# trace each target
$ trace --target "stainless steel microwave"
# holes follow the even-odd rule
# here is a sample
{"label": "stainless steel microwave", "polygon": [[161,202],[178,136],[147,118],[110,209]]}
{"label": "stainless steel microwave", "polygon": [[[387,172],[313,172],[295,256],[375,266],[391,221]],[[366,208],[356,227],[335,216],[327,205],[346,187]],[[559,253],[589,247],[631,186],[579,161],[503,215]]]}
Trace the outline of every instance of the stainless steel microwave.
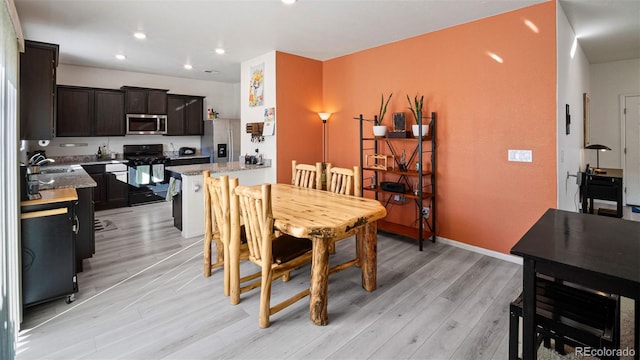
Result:
{"label": "stainless steel microwave", "polygon": [[165,115],[130,114],[126,114],[127,134],[152,135],[163,135],[167,133],[167,116]]}

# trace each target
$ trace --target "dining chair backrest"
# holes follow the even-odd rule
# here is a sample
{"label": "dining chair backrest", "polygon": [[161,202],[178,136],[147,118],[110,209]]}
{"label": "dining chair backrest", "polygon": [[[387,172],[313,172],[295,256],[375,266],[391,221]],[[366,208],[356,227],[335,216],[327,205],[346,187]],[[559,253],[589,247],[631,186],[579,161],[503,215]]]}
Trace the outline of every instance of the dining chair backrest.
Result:
{"label": "dining chair backrest", "polygon": [[322,178],[322,162],[316,162],[315,166],[307,164],[298,164],[296,160],[292,160],[292,185],[308,188],[317,189],[322,189],[322,184],[321,180]]}
{"label": "dining chair backrest", "polygon": [[305,289],[274,306],[270,307],[271,284],[272,280],[290,272],[311,261],[312,242],[308,239],[298,238],[284,234],[276,235],[274,227],[274,221],[272,209],[271,184],[263,184],[259,187],[253,187],[239,186],[235,188],[239,205],[232,204],[232,219],[238,217],[240,212],[245,225],[245,230],[249,252],[249,260],[261,267],[261,294],[260,303],[259,326],[264,328],[269,326],[269,317],[286,307],[309,295],[309,288]]}
{"label": "dining chair backrest", "polygon": [[[224,229],[223,222],[221,218],[223,203],[225,200],[222,195],[222,183],[227,183],[227,189],[226,193],[228,194],[228,179],[223,180],[212,177],[209,171],[203,171],[203,178],[204,206],[204,224],[205,228],[204,241],[204,276],[209,278],[212,269],[223,266],[224,262],[224,244],[223,233],[229,229]],[[212,251],[211,245],[215,241],[216,251],[216,261],[213,263],[211,259]],[[228,196],[226,205],[228,209]]]}
{"label": "dining chair backrest", "polygon": [[260,188],[256,188],[239,186],[236,190],[239,199],[241,219],[245,224],[245,229],[249,251],[249,259],[258,265],[262,264],[263,259],[271,260],[271,243],[274,237],[273,226],[274,222],[271,205],[271,188],[269,184],[264,184]]}
{"label": "dining chair backrest", "polygon": [[360,197],[362,196],[362,181],[360,167],[355,165],[352,169],[347,168],[333,167],[331,163],[327,163],[326,171],[327,175],[327,191],[345,195],[352,195]]}

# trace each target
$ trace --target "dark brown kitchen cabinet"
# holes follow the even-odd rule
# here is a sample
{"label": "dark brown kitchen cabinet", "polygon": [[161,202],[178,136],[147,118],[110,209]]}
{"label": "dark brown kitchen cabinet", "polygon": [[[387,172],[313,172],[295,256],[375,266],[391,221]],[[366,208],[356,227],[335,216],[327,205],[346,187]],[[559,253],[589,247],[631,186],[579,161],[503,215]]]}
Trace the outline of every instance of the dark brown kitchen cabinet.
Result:
{"label": "dark brown kitchen cabinet", "polygon": [[90,175],[97,185],[93,189],[93,201],[96,212],[97,211],[128,206],[128,184],[118,180],[117,179],[115,174],[106,171],[105,164],[90,164],[86,165],[83,165],[84,170]]}
{"label": "dark brown kitchen cabinet", "polygon": [[72,137],[91,136],[93,132],[93,89],[75,87],[57,86],[57,99],[56,136],[61,137]]}
{"label": "dark brown kitchen cabinet", "polygon": [[203,103],[203,97],[189,97],[186,104],[185,123],[185,135],[203,135],[203,120],[204,116]]}
{"label": "dark brown kitchen cabinet", "polygon": [[168,90],[143,88],[124,86],[120,88],[125,92],[125,114],[152,114],[156,115],[161,114],[167,114],[167,94]]}
{"label": "dark brown kitchen cabinet", "polygon": [[77,188],[78,201],[75,205],[76,214],[79,223],[78,232],[76,236],[75,252],[76,258],[76,272],[83,272],[83,259],[92,257],[95,252],[95,237],[94,226],[93,226],[95,218],[94,212],[93,189],[89,187],[87,188]]}
{"label": "dark brown kitchen cabinet", "polygon": [[61,137],[118,136],[124,136],[126,131],[125,127],[124,104],[124,93],[118,90],[90,88],[73,86],[59,85],[57,89],[58,94],[57,99],[56,136]]}
{"label": "dark brown kitchen cabinet", "polygon": [[27,140],[39,140],[52,139],[54,132],[55,99],[56,85],[56,72],[59,48],[58,44],[52,44],[25,40],[25,52],[20,54],[20,93],[19,97],[20,107],[20,138]]}
{"label": "dark brown kitchen cabinet", "polygon": [[107,197],[106,194],[106,188],[104,180],[105,168],[105,164],[92,164],[88,165],[82,165],[83,169],[89,174],[96,183],[96,187],[93,188],[93,197],[94,209],[98,210],[103,207],[106,202]]}
{"label": "dark brown kitchen cabinet", "polygon": [[203,135],[204,97],[198,96],[183,95],[169,94],[167,98],[168,107],[167,120],[167,135]]}
{"label": "dark brown kitchen cabinet", "polygon": [[94,93],[95,109],[95,136],[124,136],[126,132],[124,106],[125,100],[123,92],[118,90],[96,89]]}

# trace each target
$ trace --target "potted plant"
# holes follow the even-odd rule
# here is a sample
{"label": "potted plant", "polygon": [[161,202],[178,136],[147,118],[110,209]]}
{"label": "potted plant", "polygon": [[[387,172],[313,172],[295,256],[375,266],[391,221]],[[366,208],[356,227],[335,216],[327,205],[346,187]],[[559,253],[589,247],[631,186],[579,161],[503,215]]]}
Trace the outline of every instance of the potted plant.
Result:
{"label": "potted plant", "polygon": [[[416,94],[413,103],[407,94],[407,98],[409,105],[409,109],[413,115],[416,122],[416,124],[412,125],[412,132],[415,137],[420,137],[420,128],[418,124],[422,122],[422,118],[423,104],[424,96],[421,96],[419,100]],[[422,130],[421,132],[423,137],[428,135],[428,124],[422,124]]]}
{"label": "potted plant", "polygon": [[382,124],[385,115],[387,110],[387,106],[392,96],[391,92],[385,103],[384,94],[381,94],[381,101],[380,108],[378,116],[374,116],[374,123],[373,130],[374,136],[379,137],[377,136],[384,137],[387,131],[387,126]]}

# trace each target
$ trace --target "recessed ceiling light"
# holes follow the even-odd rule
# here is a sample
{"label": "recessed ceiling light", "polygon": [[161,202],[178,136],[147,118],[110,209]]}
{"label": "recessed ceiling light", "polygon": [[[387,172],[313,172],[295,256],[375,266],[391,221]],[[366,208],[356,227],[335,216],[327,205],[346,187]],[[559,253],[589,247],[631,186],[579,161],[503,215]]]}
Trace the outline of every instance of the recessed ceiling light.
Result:
{"label": "recessed ceiling light", "polygon": [[135,34],[134,32],[134,37],[138,39],[144,39],[146,38],[146,34],[142,32],[136,32]]}
{"label": "recessed ceiling light", "polygon": [[216,48],[215,50],[216,54],[217,54],[221,55],[225,53],[225,50],[222,48]]}
{"label": "recessed ceiling light", "polygon": [[289,5],[293,4],[297,1],[295,0],[282,0],[283,3]]}
{"label": "recessed ceiling light", "polygon": [[188,64],[185,64],[184,67],[184,69],[189,70],[193,69],[192,68],[192,65]]}
{"label": "recessed ceiling light", "polygon": [[122,54],[116,54],[115,57],[116,59],[121,60],[125,60],[126,58],[126,56]]}

